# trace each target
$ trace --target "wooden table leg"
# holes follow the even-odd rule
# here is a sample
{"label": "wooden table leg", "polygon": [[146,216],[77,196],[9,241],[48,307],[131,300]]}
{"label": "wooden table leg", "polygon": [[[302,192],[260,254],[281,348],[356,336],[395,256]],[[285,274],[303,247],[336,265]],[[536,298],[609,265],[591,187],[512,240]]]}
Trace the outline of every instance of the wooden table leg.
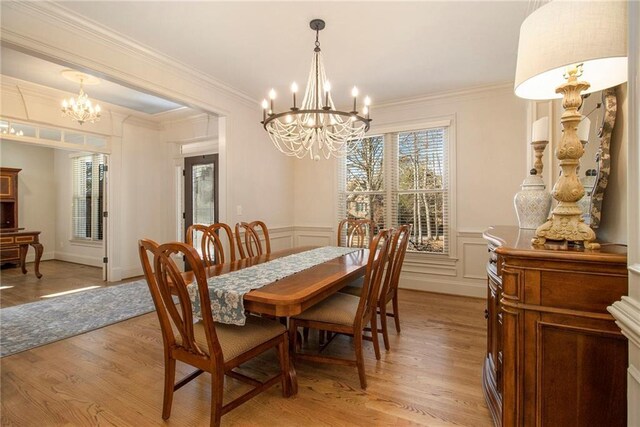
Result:
{"label": "wooden table leg", "polygon": [[27,273],[26,264],[26,256],[28,249],[28,244],[21,244],[20,247],[20,264],[22,273],[25,274]]}
{"label": "wooden table leg", "polygon": [[34,268],[36,276],[39,280],[42,276],[42,275],[39,270],[39,268],[41,257],[43,253],[43,245],[40,243],[34,243],[30,244],[34,247],[36,253],[35,260],[35,264]]}
{"label": "wooden table leg", "polygon": [[289,379],[289,395],[292,396],[296,395],[298,392],[297,376],[295,368],[292,361],[290,361],[289,364],[288,381]]}

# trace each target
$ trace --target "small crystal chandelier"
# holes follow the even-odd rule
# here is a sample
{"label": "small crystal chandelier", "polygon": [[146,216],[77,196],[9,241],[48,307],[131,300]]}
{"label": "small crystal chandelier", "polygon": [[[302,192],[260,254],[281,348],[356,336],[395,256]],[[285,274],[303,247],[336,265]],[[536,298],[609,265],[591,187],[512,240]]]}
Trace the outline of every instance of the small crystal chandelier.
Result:
{"label": "small crystal chandelier", "polygon": [[305,93],[301,106],[296,105],[296,96],[299,88],[295,82],[291,86],[293,97],[293,106],[287,111],[276,113],[274,109],[275,90],[271,89],[269,95],[270,101],[262,100],[263,118],[261,122],[277,149],[286,155],[301,158],[308,156],[312,159],[319,160],[321,154],[326,160],[332,156],[341,157],[348,153],[358,140],[361,140],[369,129],[371,120],[369,114],[370,98],[365,96],[362,116],[357,110],[358,88],[352,87],[353,110],[348,112],[337,110],[331,97],[331,86],[326,77],[318,36],[320,30],[325,29],[325,21],[316,18],[310,22],[310,28],[316,32],[316,38],[311,70],[309,76]]}
{"label": "small crystal chandelier", "polygon": [[70,70],[63,71],[63,76],[74,81],[79,81],[80,86],[80,90],[77,98],[72,97],[68,99],[63,100],[61,110],[63,115],[67,116],[76,121],[81,125],[85,122],[93,123],[100,120],[101,108],[98,104],[94,105],[91,102],[88,96],[83,90],[84,84],[87,81],[92,82],[90,84],[94,84],[98,83],[98,79],[87,75]]}

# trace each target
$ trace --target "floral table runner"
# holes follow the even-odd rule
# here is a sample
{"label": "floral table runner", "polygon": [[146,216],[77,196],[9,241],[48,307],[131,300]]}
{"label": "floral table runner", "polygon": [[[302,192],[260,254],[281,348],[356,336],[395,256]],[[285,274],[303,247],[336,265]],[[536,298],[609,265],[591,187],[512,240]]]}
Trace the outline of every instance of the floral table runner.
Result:
{"label": "floral table runner", "polygon": [[[212,277],[207,280],[213,317],[215,322],[238,325],[244,325],[246,320],[243,299],[244,295],[254,289],[260,288],[268,284],[336,258],[360,250],[359,248],[337,247],[323,247],[275,259],[271,261],[221,275]],[[197,286],[195,282],[187,287],[193,306],[194,317],[202,318],[200,302]]]}

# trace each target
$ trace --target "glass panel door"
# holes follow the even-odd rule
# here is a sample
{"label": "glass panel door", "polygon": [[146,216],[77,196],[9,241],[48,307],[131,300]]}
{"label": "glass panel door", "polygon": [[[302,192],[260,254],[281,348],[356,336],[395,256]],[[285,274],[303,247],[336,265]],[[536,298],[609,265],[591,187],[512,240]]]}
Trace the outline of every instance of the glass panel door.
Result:
{"label": "glass panel door", "polygon": [[[202,224],[209,225],[218,222],[218,154],[199,156],[185,158],[185,232],[191,224]],[[200,236],[194,236],[194,246],[198,251],[201,243],[198,240]]]}

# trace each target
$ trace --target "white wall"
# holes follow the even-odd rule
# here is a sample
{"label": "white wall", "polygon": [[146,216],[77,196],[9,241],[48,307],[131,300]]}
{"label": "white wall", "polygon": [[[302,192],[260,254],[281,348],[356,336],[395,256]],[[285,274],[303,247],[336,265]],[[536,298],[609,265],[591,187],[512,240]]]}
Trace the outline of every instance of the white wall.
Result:
{"label": "white wall", "polygon": [[168,216],[167,206],[171,206],[175,203],[169,190],[172,177],[168,172],[169,146],[161,142],[160,131],[129,124],[125,122],[122,130],[120,187],[121,191],[119,211],[122,221],[118,230],[120,236],[119,251],[122,268],[122,279],[142,274],[138,252],[137,241],[142,238],[149,238],[161,243],[173,240],[174,228]]}
{"label": "white wall", "polygon": [[[22,169],[18,176],[18,204],[19,209],[18,226],[30,231],[41,231],[39,239],[44,249],[42,260],[53,259],[56,246],[56,223],[55,218],[56,194],[54,180],[54,150],[50,148],[45,148],[2,139],[0,143],[0,166]],[[31,248],[27,254],[27,262],[35,260],[35,251]]]}
{"label": "white wall", "polygon": [[[525,176],[526,150],[526,102],[514,96],[511,84],[493,87],[431,97],[372,108],[372,134],[376,134],[376,129],[422,123],[448,116],[453,117],[456,148],[455,167],[451,177],[455,190],[455,213],[452,219],[452,234],[455,244],[452,250],[455,255],[453,259],[439,260],[433,257],[416,255],[407,257],[401,280],[401,287],[449,293],[482,296],[486,294],[486,244],[480,235],[489,225],[518,225],[513,205],[513,198]],[[295,163],[294,206],[297,245],[326,244],[335,240],[336,214],[336,161],[302,161]]]}

